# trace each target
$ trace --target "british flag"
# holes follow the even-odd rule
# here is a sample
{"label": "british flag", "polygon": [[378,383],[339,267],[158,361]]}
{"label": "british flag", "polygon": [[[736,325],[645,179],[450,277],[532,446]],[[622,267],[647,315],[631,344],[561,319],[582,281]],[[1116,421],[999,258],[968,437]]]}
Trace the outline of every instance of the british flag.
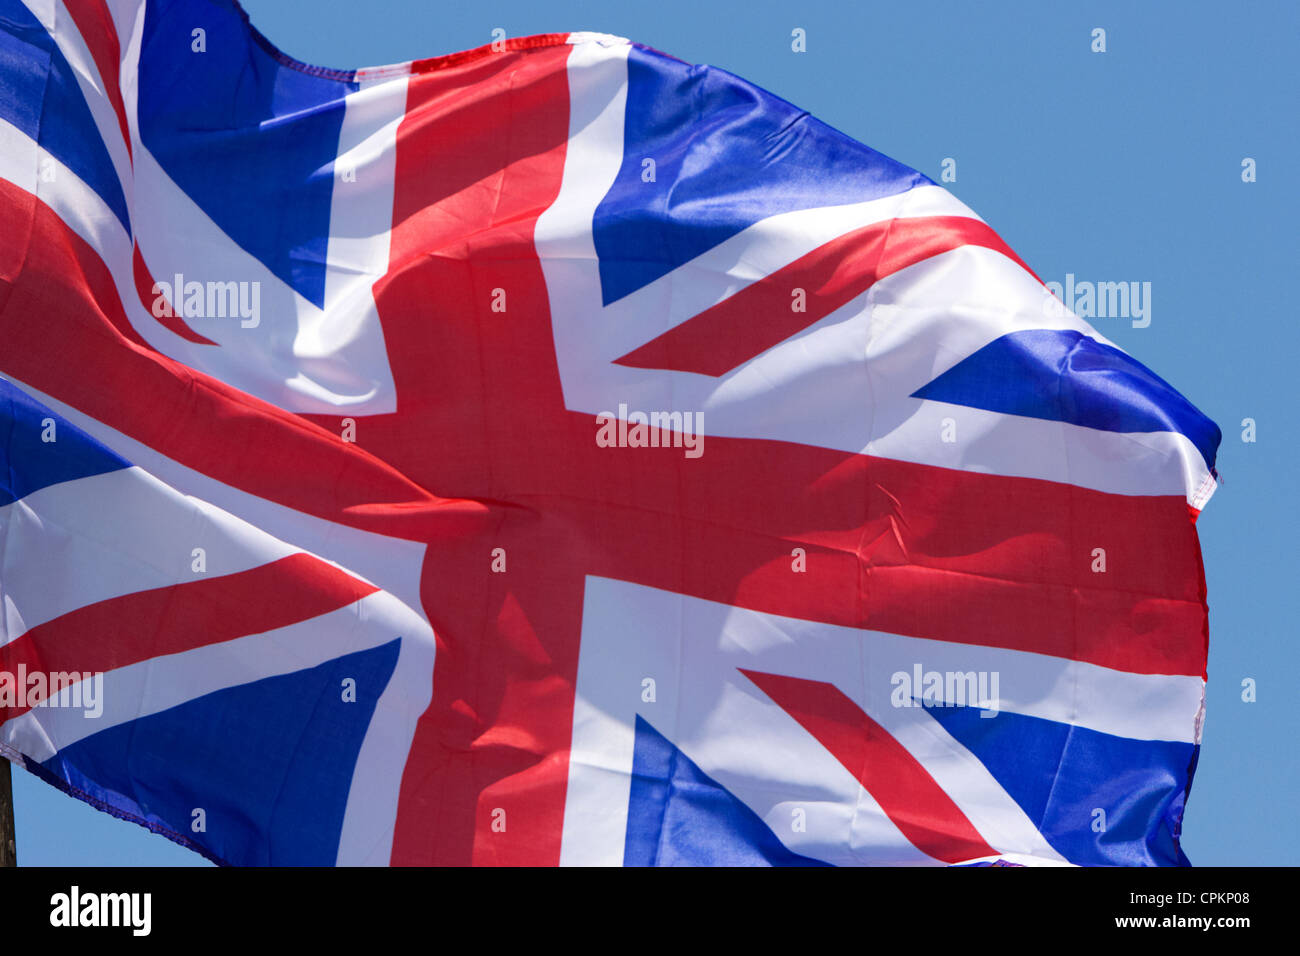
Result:
{"label": "british flag", "polygon": [[942,187],[733,75],[599,33],[531,36],[431,60],[340,72],[295,62],[258,33],[235,0],[0,0],[0,750],[57,787],[227,864],[1173,864],[1200,741],[1207,646],[1205,590],[1194,520],[1214,490],[1218,428],[1169,385],[1067,310],[986,224]]}

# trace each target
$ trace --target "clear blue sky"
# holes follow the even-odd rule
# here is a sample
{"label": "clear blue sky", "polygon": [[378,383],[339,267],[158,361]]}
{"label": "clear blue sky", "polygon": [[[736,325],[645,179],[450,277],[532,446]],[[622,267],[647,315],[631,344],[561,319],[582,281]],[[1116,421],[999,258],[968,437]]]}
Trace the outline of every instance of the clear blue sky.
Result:
{"label": "clear blue sky", "polygon": [[[1200,520],[1210,607],[1209,687],[1203,751],[1185,818],[1184,847],[1193,864],[1299,864],[1300,737],[1292,682],[1300,673],[1300,653],[1289,611],[1296,603],[1298,526],[1294,471],[1300,463],[1294,381],[1300,341],[1295,307],[1285,297],[1296,281],[1300,192],[1291,165],[1297,155],[1299,5],[1287,2],[1055,4],[1039,0],[878,3],[831,0],[659,0],[637,3],[560,0],[454,3],[413,0],[243,0],[255,25],[288,54],[325,67],[360,67],[444,54],[488,43],[496,26],[513,36],[583,29],[619,34],[688,60],[721,66],[769,89],[869,145],[938,179],[943,158],[957,159],[955,194],[983,216],[1045,280],[1151,281],[1151,326],[1136,330],[1124,319],[1095,319],[1098,329],[1178,387],[1225,431],[1218,468],[1226,480]],[[166,840],[92,810],[17,771],[15,777],[18,852],[23,864],[207,864]],[[1107,53],[1091,53],[1091,30],[1107,30]],[[1242,158],[1257,160],[1258,182],[1241,182]],[[807,53],[790,52],[791,30],[806,30]],[[1256,419],[1258,442],[1242,443],[1240,422]],[[1242,679],[1257,681],[1257,702],[1241,701]]]}

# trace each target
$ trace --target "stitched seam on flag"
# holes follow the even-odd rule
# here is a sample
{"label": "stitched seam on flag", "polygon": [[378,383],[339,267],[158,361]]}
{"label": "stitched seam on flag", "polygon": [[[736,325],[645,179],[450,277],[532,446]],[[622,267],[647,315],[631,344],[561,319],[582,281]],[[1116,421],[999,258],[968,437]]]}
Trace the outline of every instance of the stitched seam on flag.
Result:
{"label": "stitched seam on flag", "polygon": [[[248,14],[243,8],[240,0],[234,0],[234,9],[241,19],[252,40],[277,62],[281,65],[309,75],[346,82],[352,82],[358,70],[321,67],[303,62],[283,52],[253,25]],[[406,64],[392,64],[378,69],[383,70],[397,70]]]}
{"label": "stitched seam on flag", "polygon": [[[413,76],[436,72],[475,61],[490,56],[497,55],[501,52],[532,52],[545,49],[570,45],[568,38],[570,34],[542,34],[519,38],[509,38],[502,41],[503,51],[492,50],[492,44],[433,58],[413,61],[410,66],[410,71]],[[380,73],[371,75],[384,75]]]}
{"label": "stitched seam on flag", "polygon": [[[683,527],[680,536],[681,547],[679,569],[680,591],[676,596],[679,612],[678,621],[676,666],[679,674],[685,659],[685,648],[687,614],[685,554],[687,535]],[[702,83],[693,83],[692,88],[692,112],[695,118],[691,126],[698,130],[704,121]],[[628,57],[624,57],[620,71],[624,86],[622,95],[626,101],[629,97],[632,86],[630,51]],[[679,691],[675,696],[672,733],[680,733],[683,696]],[[672,210],[675,191],[680,182],[679,177],[673,177],[662,203],[662,210]],[[678,394],[676,376],[669,376],[671,408],[679,407],[677,399]],[[685,500],[683,493],[684,481],[680,464],[677,465],[677,490],[679,507]],[[625,101],[620,134],[626,150],[627,136],[627,105]],[[592,241],[596,240],[594,219],[589,225]],[[677,754],[685,752],[677,748],[673,756],[675,770]],[[604,297],[597,293],[597,301],[602,302]],[[602,305],[602,312],[608,307]],[[739,794],[732,794],[739,800]],[[665,814],[668,805],[665,800]],[[649,513],[653,509],[643,509]]]}
{"label": "stitched seam on flag", "polygon": [[[853,813],[848,822],[848,832],[844,841],[846,846],[852,847],[855,824],[862,819],[878,820],[882,816],[901,834],[906,842],[911,843],[877,797],[866,787],[868,756],[864,755],[863,766],[856,771],[850,771],[854,777],[857,787]],[[862,671],[861,679],[864,690],[864,699],[860,708],[869,720],[873,720],[870,709],[875,702],[871,692],[874,685],[869,667],[870,651],[875,642],[866,640],[857,641]],[[866,582],[859,580],[859,595],[864,593]],[[861,558],[858,563],[860,579],[864,575]],[[928,854],[916,847],[924,856]]]}
{"label": "stitched seam on flag", "polygon": [[[432,72],[474,61],[489,56],[498,54],[488,45],[473,49],[424,60],[415,61],[412,68],[418,65],[420,73]],[[503,41],[504,50],[508,52],[531,52],[544,49],[569,45],[568,34],[541,34],[519,38],[509,38]]]}
{"label": "stitched seam on flag", "polygon": [[[1041,582],[953,568],[943,568],[913,563],[867,565],[872,570],[912,569],[937,573],[947,573],[1005,583],[1050,587],[1078,594],[1109,593],[1126,594],[1179,604],[1201,607],[1203,603],[1199,599],[1179,597],[1148,591],[1110,586],[1084,587],[1081,593],[1078,585],[1067,583]],[[851,557],[858,557],[860,552],[846,547],[838,547],[796,536],[780,537],[748,527],[724,524],[705,517],[690,517],[691,522],[725,530],[760,536],[770,541],[795,542],[823,551],[832,551]],[[561,492],[515,493],[515,498],[555,498],[648,514],[656,517],[681,519],[681,515],[655,509],[618,502],[597,501]]]}
{"label": "stitched seam on flag", "polygon": [[[1079,609],[1082,597],[1078,583],[1071,587],[1072,598],[1070,602],[1071,637],[1071,658],[1076,659],[1080,656],[1079,621]],[[1075,492],[1071,491],[1067,497],[1069,513],[1067,546],[1069,555],[1080,555],[1078,548],[1078,511]],[[1070,358],[1080,347],[1083,339],[1078,339],[1057,365],[1057,408],[1065,409],[1064,398],[1066,378],[1064,368]],[[1079,709],[1079,672],[1074,670],[1070,699],[1070,721],[1071,729],[1067,734],[1066,747],[1074,733],[1073,728],[1078,721]],[[1071,474],[1070,445],[1066,424],[1063,419],[1058,426],[1066,475]],[[1053,784],[1044,807],[1044,820],[1059,778],[1066,750],[1063,746],[1053,778]],[[1036,828],[1042,833],[1042,820]]]}
{"label": "stitched seam on flag", "polygon": [[[687,617],[686,613],[687,599],[683,593],[677,593],[676,598],[679,610],[677,637],[676,671],[680,675],[685,659],[686,623]],[[679,690],[675,694],[672,733],[676,735],[681,733],[682,723],[682,704],[684,695]],[[669,778],[670,782],[675,780],[678,761],[685,753],[683,749],[675,746],[672,755],[673,766]],[[670,801],[665,800],[663,807],[663,816],[661,820],[661,841],[656,853],[656,865],[660,856],[658,849],[662,848],[663,836],[666,831],[666,816]],[[685,564],[678,565],[682,568],[681,577],[685,578]],[[732,796],[740,801],[740,795],[733,792]],[[686,535],[682,534],[684,552]],[[715,777],[715,781],[722,785],[722,782]]]}
{"label": "stitched seam on flag", "polygon": [[[364,73],[366,79],[380,79],[435,72],[474,61],[503,52],[525,52],[570,45],[570,33],[537,34],[524,37],[506,38],[502,43],[503,51],[493,50],[493,44],[425,59],[369,67],[333,68],[314,65],[297,59],[281,50],[254,25],[239,0],[234,0],[234,6],[251,38],[255,42],[280,65],[305,74],[346,82],[355,82],[359,73]],[[596,42],[590,38],[580,42]]]}
{"label": "stitched seam on flag", "polygon": [[1186,855],[1181,846],[1182,825],[1186,810],[1186,802],[1189,798],[1194,775],[1195,767],[1199,759],[1199,739],[1197,745],[1192,751],[1186,770],[1186,783],[1183,789],[1183,805],[1179,808],[1177,817],[1170,829],[1171,836],[1177,852],[1185,857]]}
{"label": "stitched seam on flag", "polygon": [[1199,511],[1207,503],[1217,486],[1217,479],[1213,473],[1209,473],[1202,480],[1192,497],[1192,503]]}
{"label": "stitched seam on flag", "polygon": [[[1061,769],[1079,717],[1079,674],[1076,668],[1071,684],[1069,729],[1059,755],[1048,796],[1044,803],[1041,817],[1035,828],[1041,833],[1049,812],[1053,795],[1060,781]],[[1074,583],[1069,590],[1072,596],[1069,606],[1071,626],[1071,659],[1079,659],[1079,609],[1082,597],[1080,585]],[[1069,514],[1067,550],[1071,554],[1079,554],[1077,532],[1078,514],[1075,495],[1072,491],[1067,497]],[[1082,340],[1078,340],[1067,355],[1057,363],[1057,408],[1063,408],[1065,381],[1063,367]],[[1058,426],[1066,474],[1070,474],[1070,450],[1065,421],[1061,421]]]}

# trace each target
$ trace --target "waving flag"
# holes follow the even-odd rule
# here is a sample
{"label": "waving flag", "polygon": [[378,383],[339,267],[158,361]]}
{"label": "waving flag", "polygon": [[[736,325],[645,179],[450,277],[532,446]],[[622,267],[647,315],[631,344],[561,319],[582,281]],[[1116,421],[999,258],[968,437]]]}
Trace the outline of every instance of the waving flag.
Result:
{"label": "waving flag", "polygon": [[603,34],[539,35],[432,60],[344,72],[296,63],[255,32],[235,0],[0,0],[0,749],[55,786],[227,864],[1173,864],[1200,740],[1207,644],[1205,593],[1194,519],[1213,491],[1218,429],[1167,383],[1065,309],[988,225],[938,185],[736,77]]}

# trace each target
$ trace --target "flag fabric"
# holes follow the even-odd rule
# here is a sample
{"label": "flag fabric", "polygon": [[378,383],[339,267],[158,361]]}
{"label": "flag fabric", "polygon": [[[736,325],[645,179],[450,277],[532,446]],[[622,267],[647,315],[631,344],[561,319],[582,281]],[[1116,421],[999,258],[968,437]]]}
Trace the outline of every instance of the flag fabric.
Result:
{"label": "flag fabric", "polygon": [[1203,714],[1208,616],[1195,518],[1214,490],[1218,428],[1167,383],[1066,309],[988,225],[939,185],[731,74],[598,33],[533,36],[434,59],[345,72],[297,63],[259,35],[235,0],[0,0],[0,749],[60,789],[227,864],[1175,864]]}

